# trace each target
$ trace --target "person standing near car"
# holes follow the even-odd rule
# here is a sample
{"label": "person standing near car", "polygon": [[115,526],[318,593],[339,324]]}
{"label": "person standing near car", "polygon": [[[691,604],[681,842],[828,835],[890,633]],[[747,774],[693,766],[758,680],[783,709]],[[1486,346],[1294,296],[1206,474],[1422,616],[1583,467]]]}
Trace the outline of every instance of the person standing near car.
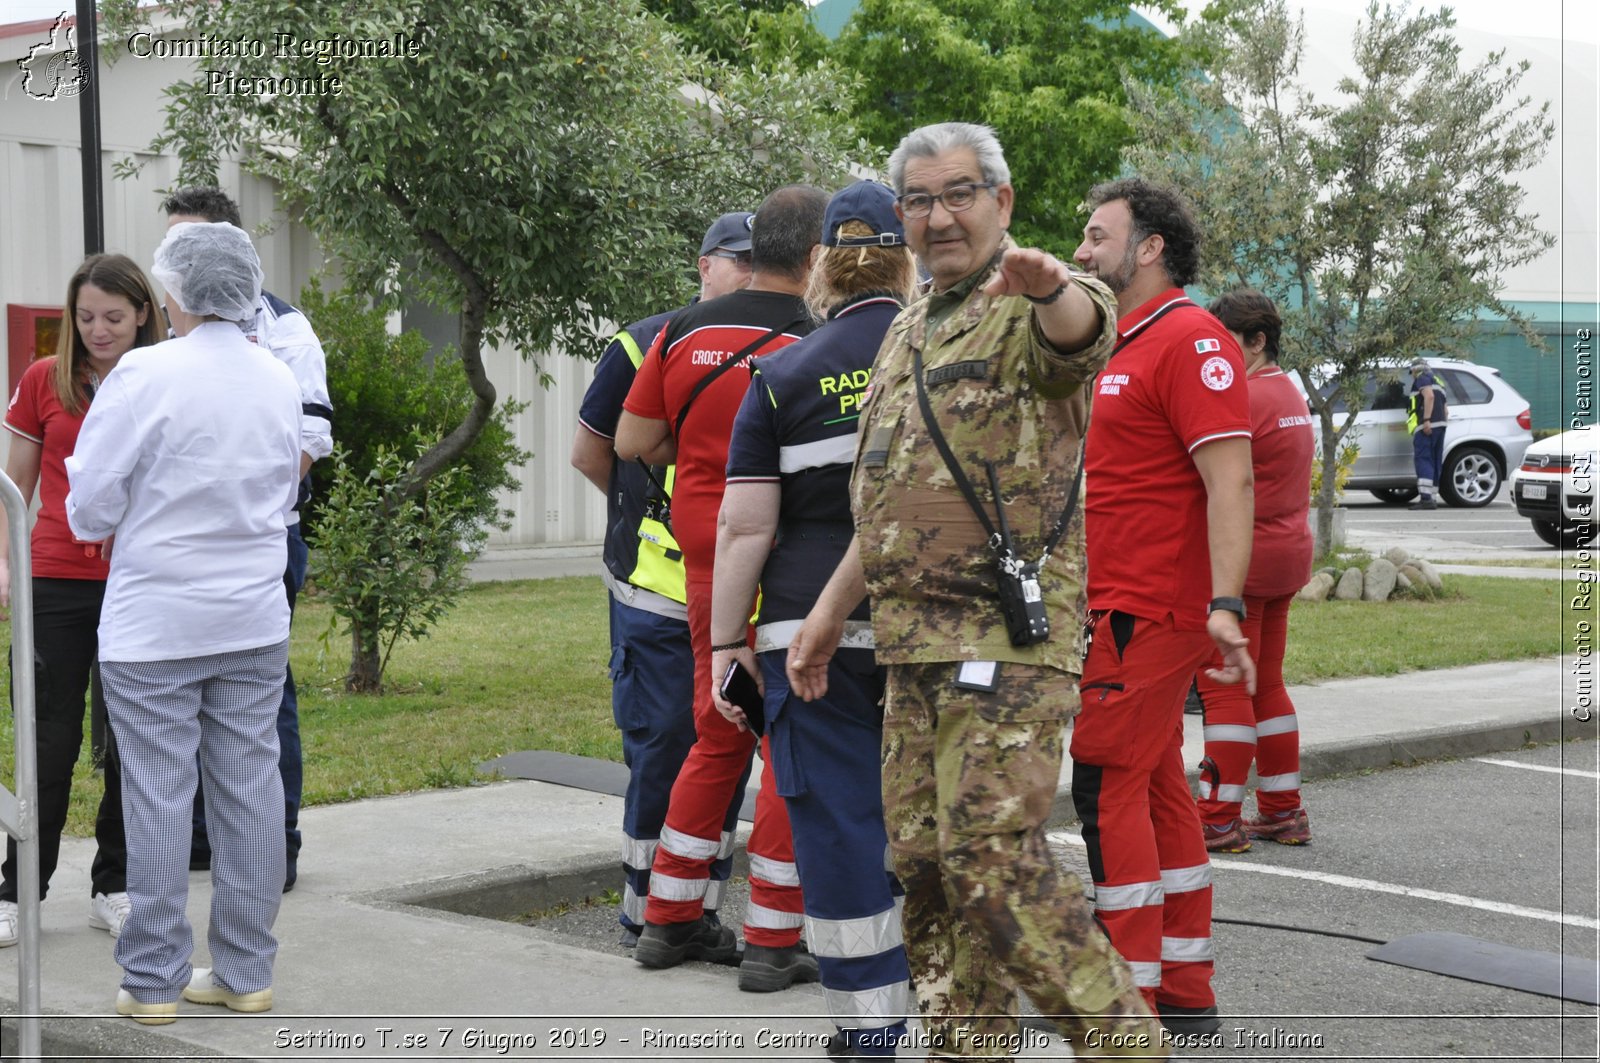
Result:
{"label": "person standing near car", "polygon": [[1412,439],[1419,497],[1407,506],[1412,510],[1432,510],[1437,508],[1435,497],[1442,469],[1448,404],[1444,388],[1438,381],[1425,359],[1418,357],[1411,362],[1412,383],[1407,423]]}

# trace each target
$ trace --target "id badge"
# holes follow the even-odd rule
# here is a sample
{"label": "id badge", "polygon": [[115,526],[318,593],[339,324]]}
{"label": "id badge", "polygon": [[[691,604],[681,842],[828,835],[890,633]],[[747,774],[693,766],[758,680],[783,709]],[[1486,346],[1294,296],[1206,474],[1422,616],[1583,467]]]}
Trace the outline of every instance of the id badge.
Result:
{"label": "id badge", "polygon": [[988,693],[992,693],[997,689],[999,674],[999,661],[967,661],[960,665],[954,684],[956,688]]}

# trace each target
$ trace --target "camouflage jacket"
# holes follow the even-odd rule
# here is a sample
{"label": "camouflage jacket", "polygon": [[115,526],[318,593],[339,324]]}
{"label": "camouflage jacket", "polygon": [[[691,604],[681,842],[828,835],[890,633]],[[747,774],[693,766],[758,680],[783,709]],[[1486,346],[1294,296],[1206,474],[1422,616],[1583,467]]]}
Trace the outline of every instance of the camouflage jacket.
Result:
{"label": "camouflage jacket", "polygon": [[993,265],[975,289],[928,335],[928,296],[898,315],[877,355],[863,415],[851,485],[852,507],[869,594],[879,663],[927,663],[958,660],[1002,660],[1080,671],[1079,622],[1084,573],[1081,500],[1068,534],[1043,567],[1039,581],[1053,631],[1048,642],[1019,649],[1008,639],[997,594],[996,559],[982,527],[933,444],[919,406],[913,371],[913,349],[921,349],[930,404],[953,453],[995,524],[994,501],[983,462],[995,462],[1016,551],[1026,560],[1036,560],[1066,504],[1088,419],[1088,386],[1116,344],[1115,298],[1100,281],[1078,274],[1074,279],[1102,310],[1102,334],[1086,350],[1063,356],[1042,336],[1029,303],[1020,296],[990,298],[981,292]]}

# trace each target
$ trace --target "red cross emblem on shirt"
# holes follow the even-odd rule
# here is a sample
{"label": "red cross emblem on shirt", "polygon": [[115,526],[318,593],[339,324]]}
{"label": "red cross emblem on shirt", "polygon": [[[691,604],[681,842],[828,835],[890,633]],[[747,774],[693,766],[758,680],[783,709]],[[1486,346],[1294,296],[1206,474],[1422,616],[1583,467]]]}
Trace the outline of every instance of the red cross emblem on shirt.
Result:
{"label": "red cross emblem on shirt", "polygon": [[1234,369],[1224,357],[1214,356],[1207,359],[1201,368],[1202,383],[1208,388],[1215,391],[1222,391],[1230,387],[1234,379]]}

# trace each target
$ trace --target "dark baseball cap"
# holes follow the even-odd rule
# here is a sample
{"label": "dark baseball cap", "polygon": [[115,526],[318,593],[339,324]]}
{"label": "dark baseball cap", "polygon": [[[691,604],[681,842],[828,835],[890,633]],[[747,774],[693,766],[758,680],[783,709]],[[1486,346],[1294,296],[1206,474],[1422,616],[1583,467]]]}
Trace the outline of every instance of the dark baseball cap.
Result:
{"label": "dark baseball cap", "polygon": [[[860,180],[833,194],[825,211],[822,242],[826,246],[856,247],[861,246],[897,246],[905,243],[903,226],[894,209],[895,196],[887,186],[876,181]],[[841,236],[838,232],[840,226],[851,220],[863,222],[871,228],[873,235]]]}
{"label": "dark baseball cap", "polygon": [[751,248],[751,236],[754,214],[749,212],[734,212],[722,215],[716,219],[708,229],[700,247],[700,256],[719,248],[736,252],[748,252]]}

